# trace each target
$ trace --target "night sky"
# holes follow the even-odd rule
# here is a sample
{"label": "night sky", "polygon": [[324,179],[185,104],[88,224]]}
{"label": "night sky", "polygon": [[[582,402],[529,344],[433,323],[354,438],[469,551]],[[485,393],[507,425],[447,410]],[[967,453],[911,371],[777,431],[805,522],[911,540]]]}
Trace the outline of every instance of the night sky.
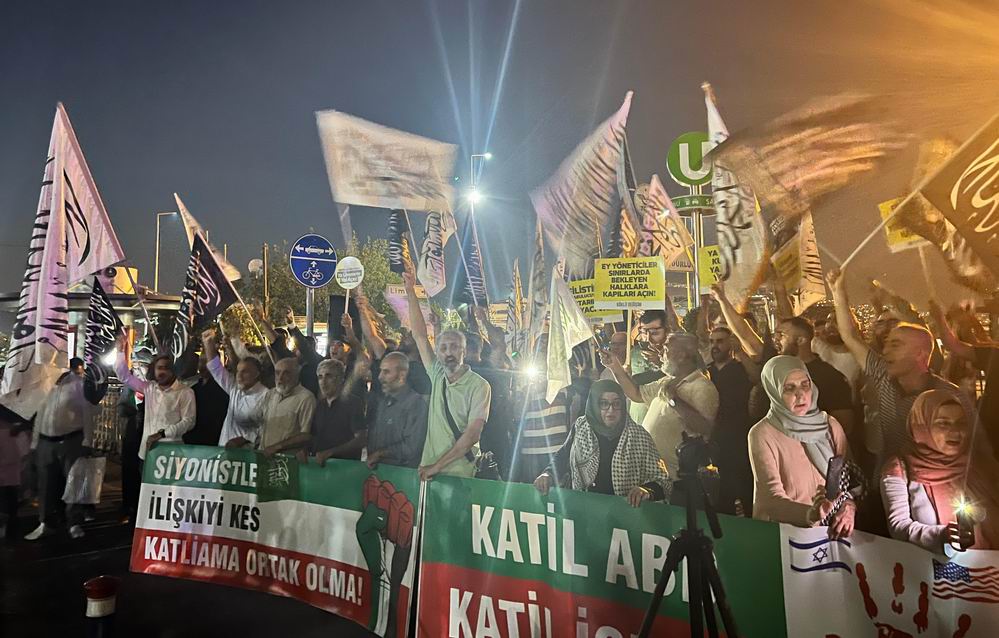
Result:
{"label": "night sky", "polygon": [[[628,128],[634,167],[642,182],[658,171],[672,194],[683,192],[666,177],[664,158],[669,142],[682,132],[706,128],[701,81],[712,81],[730,130],[762,122],[819,95],[853,90],[884,94],[886,101],[910,106],[911,130],[941,130],[963,138],[997,109],[995,88],[980,88],[981,77],[994,77],[996,45],[987,34],[999,21],[987,2],[940,3],[960,19],[946,21],[917,2],[856,2],[529,0],[384,0],[264,2],[32,2],[3,2],[0,18],[0,291],[18,289],[56,101],[65,103],[121,241],[142,282],[152,285],[155,211],[175,210],[172,193],[177,191],[217,244],[228,243],[231,261],[244,271],[264,241],[292,240],[311,229],[342,243],[315,125],[314,111],[333,108],[385,125],[460,145],[455,174],[466,182],[468,153],[492,151],[479,183],[490,199],[476,208],[492,296],[505,296],[513,257],[527,261],[534,216],[527,196],[597,123],[616,109],[629,88],[636,92]],[[902,194],[912,166],[885,171],[856,192],[814,212],[819,242],[842,259],[876,222],[876,202]],[[913,253],[890,259],[880,239],[856,264],[859,274],[884,278],[923,302],[910,280],[918,262]],[[179,221],[164,221],[161,290],[179,291],[187,250]],[[388,211],[355,208],[352,222],[358,234],[384,236]]]}

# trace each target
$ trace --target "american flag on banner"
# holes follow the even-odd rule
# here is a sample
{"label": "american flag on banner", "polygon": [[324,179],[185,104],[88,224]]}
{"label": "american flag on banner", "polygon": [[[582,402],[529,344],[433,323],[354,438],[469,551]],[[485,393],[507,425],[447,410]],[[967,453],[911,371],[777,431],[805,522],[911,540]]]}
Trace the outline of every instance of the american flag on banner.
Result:
{"label": "american flag on banner", "polygon": [[953,562],[943,563],[933,559],[934,584],[932,592],[934,597],[944,599],[956,598],[965,601],[987,603],[999,603],[999,568],[994,566],[978,567],[966,567]]}

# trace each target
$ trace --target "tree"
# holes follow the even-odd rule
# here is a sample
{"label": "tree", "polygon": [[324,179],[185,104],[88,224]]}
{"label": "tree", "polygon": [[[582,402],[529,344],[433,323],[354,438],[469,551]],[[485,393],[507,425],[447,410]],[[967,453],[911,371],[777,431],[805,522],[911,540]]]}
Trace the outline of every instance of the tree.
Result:
{"label": "tree", "polygon": [[[401,284],[401,277],[389,269],[387,240],[378,238],[367,238],[362,245],[355,234],[348,248],[337,250],[338,260],[349,255],[356,256],[363,264],[365,271],[362,287],[374,309],[382,314],[390,313],[390,308],[384,298],[384,290],[388,284]],[[291,307],[297,315],[305,315],[305,288],[294,279],[289,262],[290,243],[286,240],[280,244],[268,244],[268,260],[269,264],[268,281],[269,302],[268,315],[271,322],[282,323],[286,307]],[[346,292],[334,282],[315,291],[315,316],[318,321],[325,321],[329,312],[329,295],[342,295]],[[263,276],[242,278],[237,284],[240,293],[248,304],[254,299],[263,300]]]}

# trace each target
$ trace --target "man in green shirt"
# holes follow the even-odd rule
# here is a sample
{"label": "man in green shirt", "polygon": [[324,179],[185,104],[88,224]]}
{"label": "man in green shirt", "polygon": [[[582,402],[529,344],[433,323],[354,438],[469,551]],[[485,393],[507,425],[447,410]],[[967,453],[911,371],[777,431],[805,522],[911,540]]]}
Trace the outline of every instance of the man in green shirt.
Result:
{"label": "man in green shirt", "polygon": [[415,279],[409,272],[402,275],[406,286],[412,335],[417,345],[422,362],[430,376],[432,387],[429,403],[427,434],[419,469],[420,480],[427,480],[439,473],[472,478],[476,469],[472,460],[478,453],[478,443],[489,412],[491,392],[488,382],[469,368],[464,362],[465,350],[465,336],[457,331],[445,331],[436,337],[436,352],[429,342],[427,328],[415,291]]}

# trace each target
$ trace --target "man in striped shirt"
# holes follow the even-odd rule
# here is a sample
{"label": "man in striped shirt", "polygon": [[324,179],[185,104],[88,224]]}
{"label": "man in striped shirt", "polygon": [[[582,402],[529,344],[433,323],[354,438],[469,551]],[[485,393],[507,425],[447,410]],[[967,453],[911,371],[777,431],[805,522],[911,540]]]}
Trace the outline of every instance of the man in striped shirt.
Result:
{"label": "man in striped shirt", "polygon": [[549,404],[546,399],[547,376],[543,370],[535,374],[528,387],[516,444],[517,450],[517,467],[513,478],[521,482],[530,483],[553,462],[554,453],[560,448],[567,438],[569,429],[569,402],[565,388],[559,392],[553,403]]}

